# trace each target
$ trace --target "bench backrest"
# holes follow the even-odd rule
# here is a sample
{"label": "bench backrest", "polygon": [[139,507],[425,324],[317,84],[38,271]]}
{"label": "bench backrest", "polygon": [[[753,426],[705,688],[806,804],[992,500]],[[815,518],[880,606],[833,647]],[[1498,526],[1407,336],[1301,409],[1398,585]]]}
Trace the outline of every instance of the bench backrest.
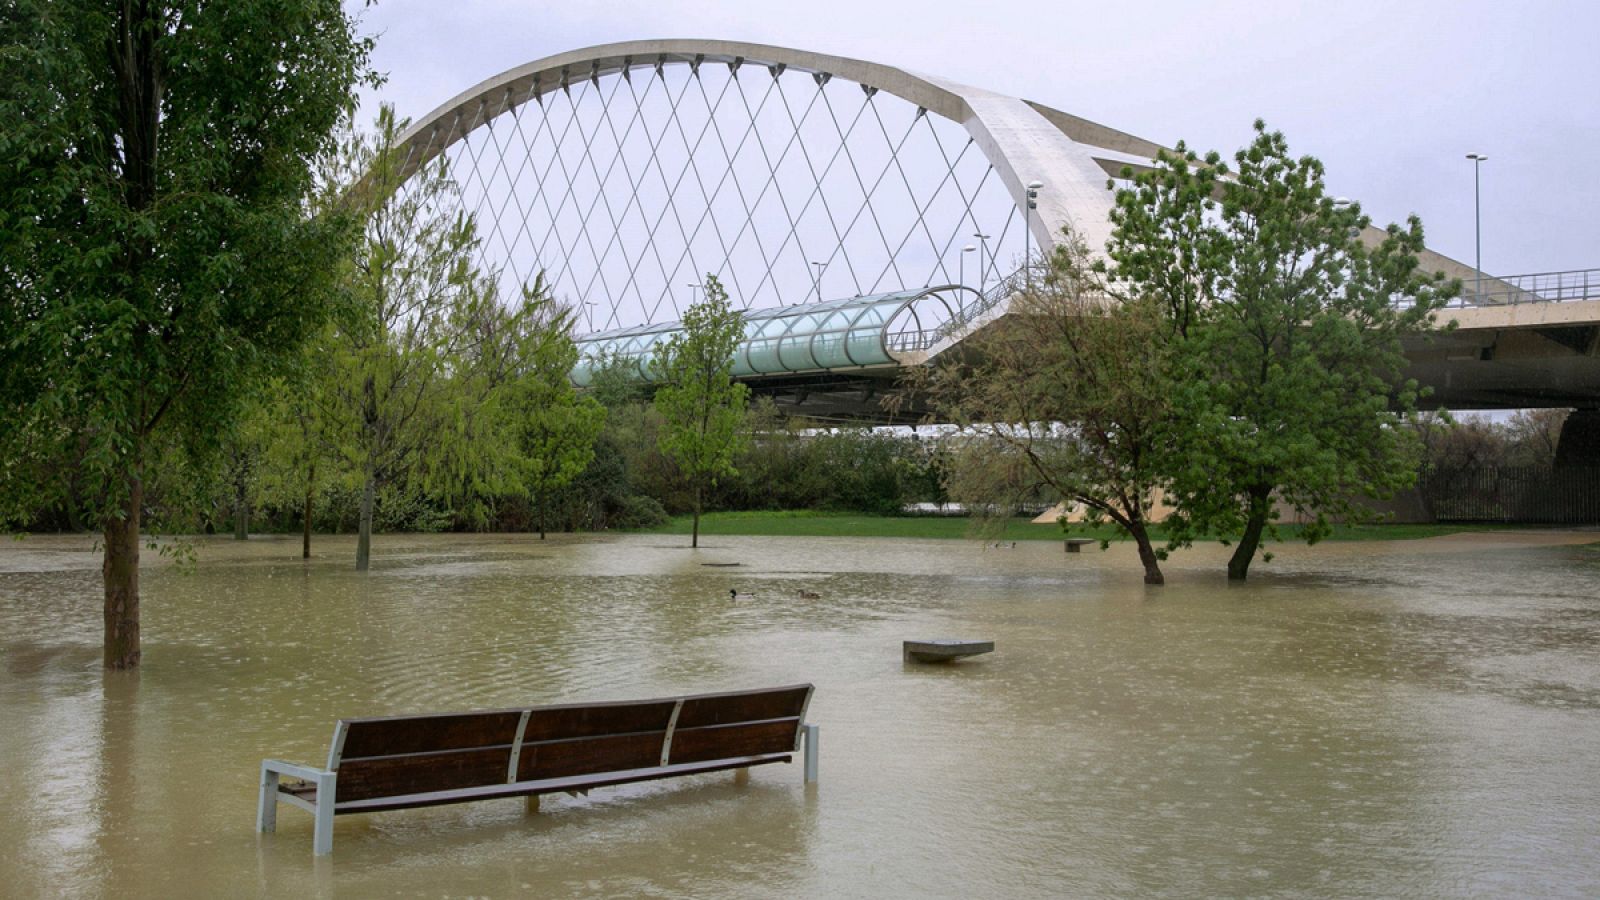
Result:
{"label": "bench backrest", "polygon": [[338,772],[337,801],[348,801],[598,773],[795,751],[812,689],[810,684],[760,690],[657,699],[429,715],[340,720],[327,767]]}

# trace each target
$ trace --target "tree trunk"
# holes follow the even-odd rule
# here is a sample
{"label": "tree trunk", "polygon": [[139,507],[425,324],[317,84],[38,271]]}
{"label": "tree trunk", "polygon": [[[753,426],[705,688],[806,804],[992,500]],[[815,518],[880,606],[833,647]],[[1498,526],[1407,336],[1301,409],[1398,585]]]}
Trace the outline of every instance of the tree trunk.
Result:
{"label": "tree trunk", "polygon": [[1150,585],[1164,585],[1164,576],[1159,567],[1159,560],[1150,538],[1147,527],[1143,521],[1135,521],[1129,526],[1128,530],[1135,540],[1140,560],[1145,569],[1144,583]]}
{"label": "tree trunk", "polygon": [[308,466],[306,491],[304,500],[303,511],[302,559],[310,559],[311,555],[312,520],[313,514],[315,462],[313,462]]}
{"label": "tree trunk", "polygon": [[701,487],[697,484],[694,491],[694,505],[691,548],[698,548],[698,534],[702,503],[702,496]]}
{"label": "tree trunk", "polygon": [[538,519],[539,537],[541,541],[546,540],[546,524],[545,513],[546,515],[545,505],[541,496],[537,503],[537,513]]}
{"label": "tree trunk", "polygon": [[369,474],[365,480],[360,506],[360,512],[356,561],[356,570],[364,572],[369,570],[374,497],[375,491],[375,477]]}
{"label": "tree trunk", "polygon": [[141,662],[139,574],[140,526],[142,502],[142,467],[135,461],[129,476],[129,492],[123,516],[109,520],[104,529],[103,583],[104,589],[104,631],[103,663],[106,669],[123,670],[136,668]]}
{"label": "tree trunk", "polygon": [[1251,501],[1249,514],[1244,531],[1228,564],[1228,577],[1230,581],[1242,581],[1246,580],[1249,567],[1260,545],[1263,532],[1271,509],[1270,498],[1270,487],[1264,488],[1252,488],[1250,492]]}
{"label": "tree trunk", "polygon": [[243,541],[248,539],[248,525],[249,519],[248,506],[241,492],[235,499],[234,530],[234,540]]}

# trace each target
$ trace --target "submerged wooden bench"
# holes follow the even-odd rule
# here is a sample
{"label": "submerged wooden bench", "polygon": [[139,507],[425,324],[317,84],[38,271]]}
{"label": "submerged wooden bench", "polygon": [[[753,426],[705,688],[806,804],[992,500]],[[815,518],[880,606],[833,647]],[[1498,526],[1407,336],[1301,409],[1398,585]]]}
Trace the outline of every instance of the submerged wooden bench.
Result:
{"label": "submerged wooden bench", "polygon": [[593,788],[790,761],[804,745],[804,781],[816,781],[818,727],[803,720],[814,687],[808,684],[768,689],[647,700],[342,720],[336,724],[326,767],[321,769],[269,759],[262,761],[257,826],[260,832],[274,832],[278,800],[314,813],[314,853],[331,853],[333,816],[520,796],[529,797],[533,807],[539,794],[586,791]]}

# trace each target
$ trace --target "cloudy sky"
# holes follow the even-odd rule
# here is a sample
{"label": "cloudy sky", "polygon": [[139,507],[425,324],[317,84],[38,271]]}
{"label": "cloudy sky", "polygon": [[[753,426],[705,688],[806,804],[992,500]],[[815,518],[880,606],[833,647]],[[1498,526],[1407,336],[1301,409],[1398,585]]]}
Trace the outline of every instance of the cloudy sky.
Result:
{"label": "cloudy sky", "polygon": [[539,4],[509,0],[386,0],[363,13],[366,29],[379,35],[376,63],[389,79],[377,96],[414,118],[483,78],[545,55],[607,42],[660,37],[709,37],[771,43],[878,61],[1032,99],[1165,144],[1179,140],[1230,153],[1245,141],[1256,116],[1285,132],[1294,151],[1317,155],[1327,164],[1332,192],[1358,199],[1380,224],[1414,212],[1422,216],[1432,248],[1470,263],[1473,255],[1473,150],[1491,157],[1483,166],[1483,266],[1498,275],[1600,266],[1600,3],[1583,0],[1389,0],[1263,0],[1082,2],[1078,0],[804,0],[668,0]]}

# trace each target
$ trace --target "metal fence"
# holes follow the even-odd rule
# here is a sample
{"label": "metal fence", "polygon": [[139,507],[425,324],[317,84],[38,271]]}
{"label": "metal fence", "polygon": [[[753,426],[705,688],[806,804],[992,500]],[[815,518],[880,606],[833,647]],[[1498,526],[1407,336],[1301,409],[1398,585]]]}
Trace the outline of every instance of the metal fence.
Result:
{"label": "metal fence", "polygon": [[1418,490],[1429,513],[1439,522],[1495,522],[1541,524],[1600,524],[1600,467],[1484,467],[1467,469],[1424,471],[1419,479]]}
{"label": "metal fence", "polygon": [[1500,276],[1484,273],[1481,294],[1477,291],[1479,280],[1469,277],[1462,278],[1463,293],[1448,305],[1455,307],[1491,306],[1530,303],[1579,301],[1600,298],[1600,268]]}

